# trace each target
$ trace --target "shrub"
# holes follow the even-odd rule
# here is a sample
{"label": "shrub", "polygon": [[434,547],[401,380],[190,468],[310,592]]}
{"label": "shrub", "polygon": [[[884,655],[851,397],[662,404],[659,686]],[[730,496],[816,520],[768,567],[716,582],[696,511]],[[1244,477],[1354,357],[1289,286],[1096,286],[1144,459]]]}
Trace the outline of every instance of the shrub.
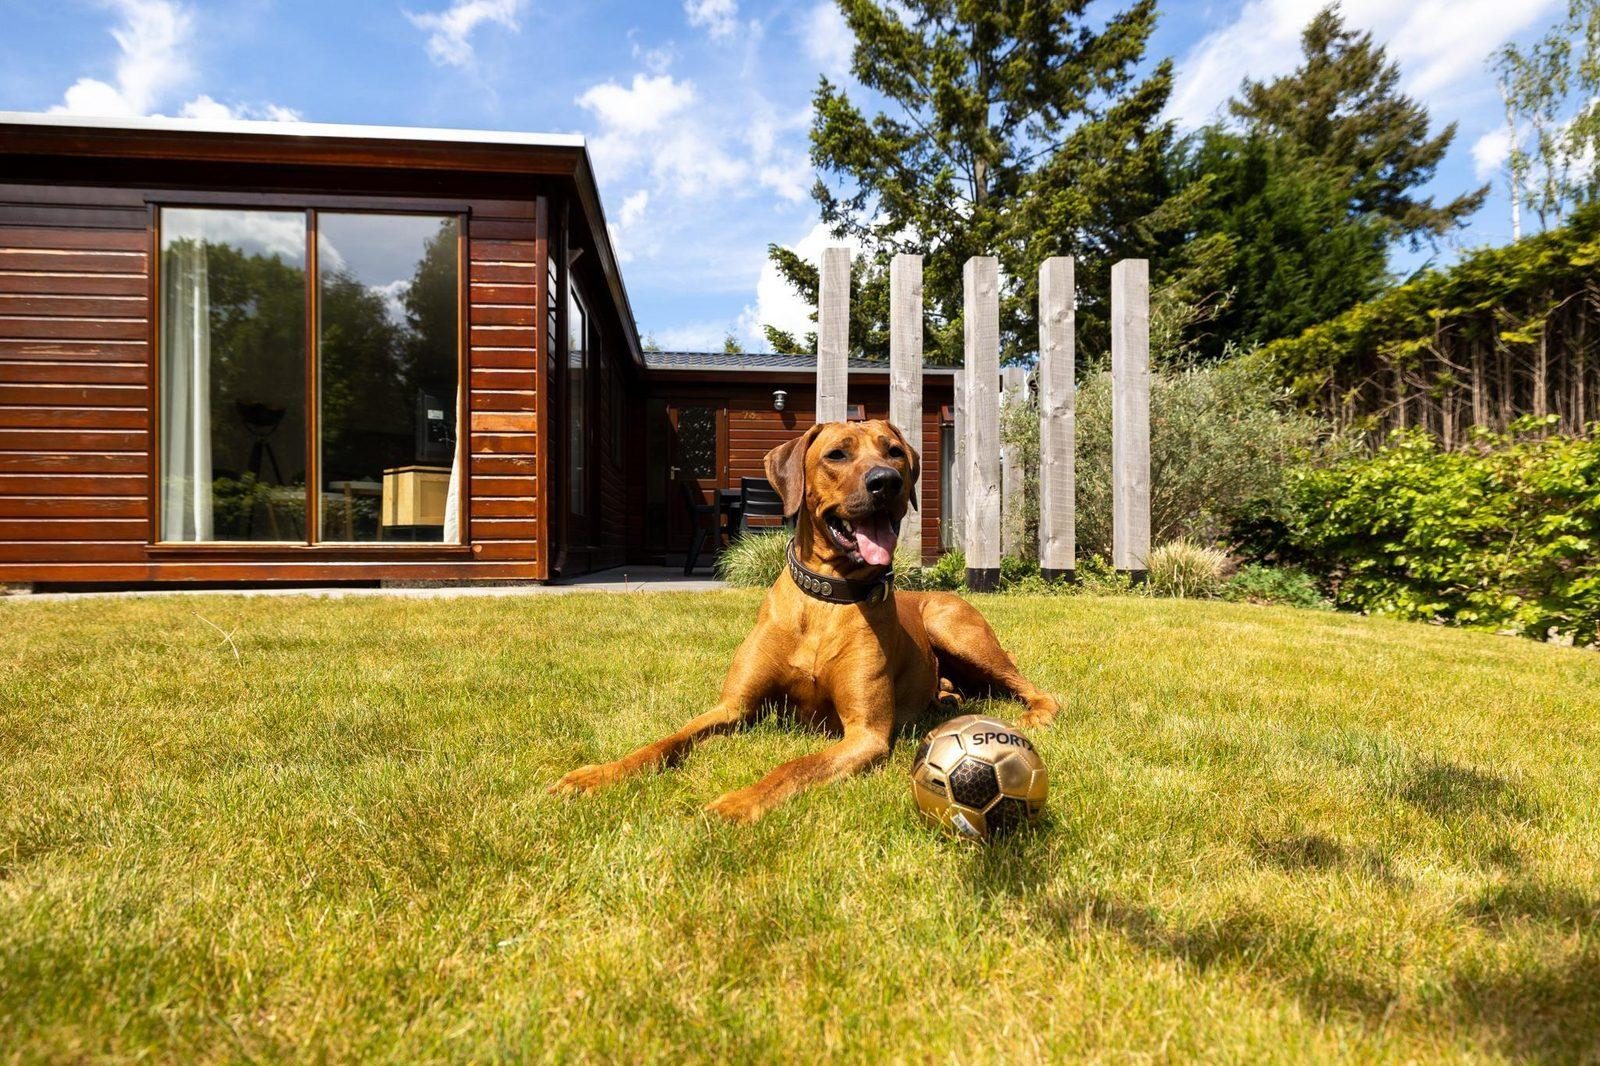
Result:
{"label": "shrub", "polygon": [[[1152,373],[1151,406],[1151,532],[1154,542],[1185,540],[1212,543],[1263,500],[1277,497],[1290,471],[1321,450],[1326,435],[1320,422],[1293,410],[1262,376],[1237,361],[1209,367]],[[1079,384],[1076,401],[1076,541],[1079,557],[1111,555],[1111,391],[1109,373],[1088,374]],[[1036,557],[1038,538],[1038,414],[1036,402],[1009,408],[1002,422],[1002,439],[1024,466],[1024,497],[1011,532],[1024,555]]]}
{"label": "shrub", "polygon": [[931,566],[896,567],[896,578],[898,587],[910,590],[953,591],[964,587],[965,561],[963,553],[958,550],[945,553]]}
{"label": "shrub", "polygon": [[717,557],[714,570],[721,579],[736,587],[768,587],[776,581],[786,565],[786,551],[791,535],[788,530],[771,532],[749,533],[736,537]]}
{"label": "shrub", "polygon": [[1541,639],[1558,636],[1586,645],[1596,643],[1600,628],[1600,433],[1574,437],[1544,436],[1554,419],[1525,419],[1504,435],[1478,430],[1468,450],[1447,452],[1430,435],[1398,433],[1379,451],[1299,472],[1290,481],[1282,513],[1254,528],[1255,550],[1303,566],[1326,581],[1338,606],[1403,617],[1515,632]]}
{"label": "shrub", "polygon": [[1090,555],[1077,559],[1076,576],[1078,588],[1083,592],[1096,595],[1115,595],[1138,594],[1143,586],[1133,586],[1131,575],[1115,569],[1102,555]]}
{"label": "shrub", "polygon": [[1281,605],[1312,609],[1326,609],[1331,605],[1322,594],[1315,579],[1301,568],[1290,566],[1271,566],[1259,564],[1248,564],[1237,571],[1222,588],[1221,595],[1225,600],[1266,605]]}
{"label": "shrub", "polygon": [[1149,591],[1156,595],[1189,598],[1213,598],[1221,593],[1230,562],[1226,553],[1214,548],[1202,546],[1186,541],[1175,541],[1155,548],[1148,554],[1147,569]]}

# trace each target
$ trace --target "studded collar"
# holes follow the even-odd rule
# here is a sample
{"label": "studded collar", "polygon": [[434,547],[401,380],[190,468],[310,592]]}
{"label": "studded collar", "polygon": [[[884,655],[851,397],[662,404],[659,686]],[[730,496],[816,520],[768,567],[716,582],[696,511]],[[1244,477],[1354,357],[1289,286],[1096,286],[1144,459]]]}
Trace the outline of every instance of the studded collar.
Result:
{"label": "studded collar", "polygon": [[789,574],[801,591],[816,599],[833,604],[876,604],[884,601],[893,587],[894,575],[892,568],[879,577],[869,581],[857,581],[819,573],[806,567],[798,561],[792,539],[786,552]]}

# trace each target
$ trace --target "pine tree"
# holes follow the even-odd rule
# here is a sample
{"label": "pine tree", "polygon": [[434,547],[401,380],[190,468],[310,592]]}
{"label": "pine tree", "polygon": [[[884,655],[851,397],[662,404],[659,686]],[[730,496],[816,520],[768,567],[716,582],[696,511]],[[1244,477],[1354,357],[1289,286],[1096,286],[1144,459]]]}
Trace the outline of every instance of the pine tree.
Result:
{"label": "pine tree", "polygon": [[1295,335],[1377,294],[1387,281],[1388,226],[1381,217],[1348,212],[1348,175],[1302,156],[1284,140],[1240,134],[1213,125],[1192,136],[1175,157],[1178,184],[1205,190],[1196,211],[1191,241],[1211,240],[1220,243],[1210,283],[1228,296],[1206,325],[1205,335],[1190,338],[1198,356],[1212,360],[1230,351]]}
{"label": "pine tree", "polygon": [[[1155,20],[1155,0],[1140,0],[1103,20],[1085,16],[1091,0],[836,0],[856,40],[851,69],[864,88],[889,102],[889,110],[868,116],[844,89],[823,78],[816,93],[811,156],[820,176],[812,192],[832,233],[861,241],[852,304],[852,342],[858,351],[877,356],[887,351],[887,262],[897,252],[923,253],[929,336],[925,348],[929,362],[957,363],[961,356],[961,272],[972,255],[997,255],[1005,278],[1001,310],[1003,355],[1017,359],[1036,345],[1037,266],[1049,255],[1078,256],[1080,351],[1105,347],[1103,301],[1113,260],[1149,253],[1184,222],[1167,199],[1172,126],[1159,118],[1171,90],[1171,66],[1163,61],[1142,81],[1135,76]],[[781,274],[815,305],[817,268],[775,245],[769,251]],[[813,343],[768,328],[769,341],[780,351],[804,350]]]}
{"label": "pine tree", "polygon": [[1306,157],[1347,176],[1349,214],[1356,216],[1377,216],[1384,220],[1391,239],[1405,239],[1413,248],[1452,229],[1480,207],[1488,191],[1487,185],[1439,206],[1413,191],[1431,179],[1456,133],[1454,122],[1431,137],[1428,109],[1398,91],[1399,68],[1369,34],[1346,28],[1335,3],[1321,10],[1302,32],[1303,61],[1295,71],[1269,82],[1245,81],[1229,110],[1256,136],[1281,139]]}

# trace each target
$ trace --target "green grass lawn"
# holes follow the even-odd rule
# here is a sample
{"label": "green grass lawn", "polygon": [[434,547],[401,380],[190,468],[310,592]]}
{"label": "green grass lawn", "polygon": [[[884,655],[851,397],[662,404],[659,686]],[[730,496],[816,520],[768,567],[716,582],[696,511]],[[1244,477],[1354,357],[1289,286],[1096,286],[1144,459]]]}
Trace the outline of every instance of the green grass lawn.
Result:
{"label": "green grass lawn", "polygon": [[[914,743],[902,739],[885,770],[808,793],[749,829],[702,816],[702,804],[827,741],[773,722],[702,746],[681,769],[578,800],[545,796],[558,773],[652,739],[708,705],[760,599],[754,592],[465,599],[176,598],[0,606],[0,1059],[160,1058],[643,1059],[1023,1061],[1059,1058],[1594,1058],[1600,1049],[1600,655],[1487,635],[1286,609],[1126,598],[983,598],[981,606],[1029,675],[1062,698],[1065,715],[1035,739],[1054,775],[1047,826],[989,850],[944,839],[915,820],[907,775]],[[236,654],[198,614],[235,635]]]}

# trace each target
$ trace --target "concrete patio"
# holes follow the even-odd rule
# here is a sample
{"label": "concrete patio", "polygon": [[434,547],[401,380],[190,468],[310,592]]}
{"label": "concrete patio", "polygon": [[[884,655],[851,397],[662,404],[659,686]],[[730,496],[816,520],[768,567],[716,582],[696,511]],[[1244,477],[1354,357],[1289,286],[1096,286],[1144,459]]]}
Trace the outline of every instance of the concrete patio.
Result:
{"label": "concrete patio", "polygon": [[630,565],[543,584],[535,583],[434,587],[270,586],[255,587],[192,589],[177,588],[101,591],[23,593],[0,597],[0,602],[48,602],[103,598],[127,598],[161,596],[308,596],[332,599],[369,596],[432,599],[562,594],[574,592],[599,592],[621,594],[664,592],[699,592],[725,589],[727,584],[705,573],[685,577],[680,566]]}

